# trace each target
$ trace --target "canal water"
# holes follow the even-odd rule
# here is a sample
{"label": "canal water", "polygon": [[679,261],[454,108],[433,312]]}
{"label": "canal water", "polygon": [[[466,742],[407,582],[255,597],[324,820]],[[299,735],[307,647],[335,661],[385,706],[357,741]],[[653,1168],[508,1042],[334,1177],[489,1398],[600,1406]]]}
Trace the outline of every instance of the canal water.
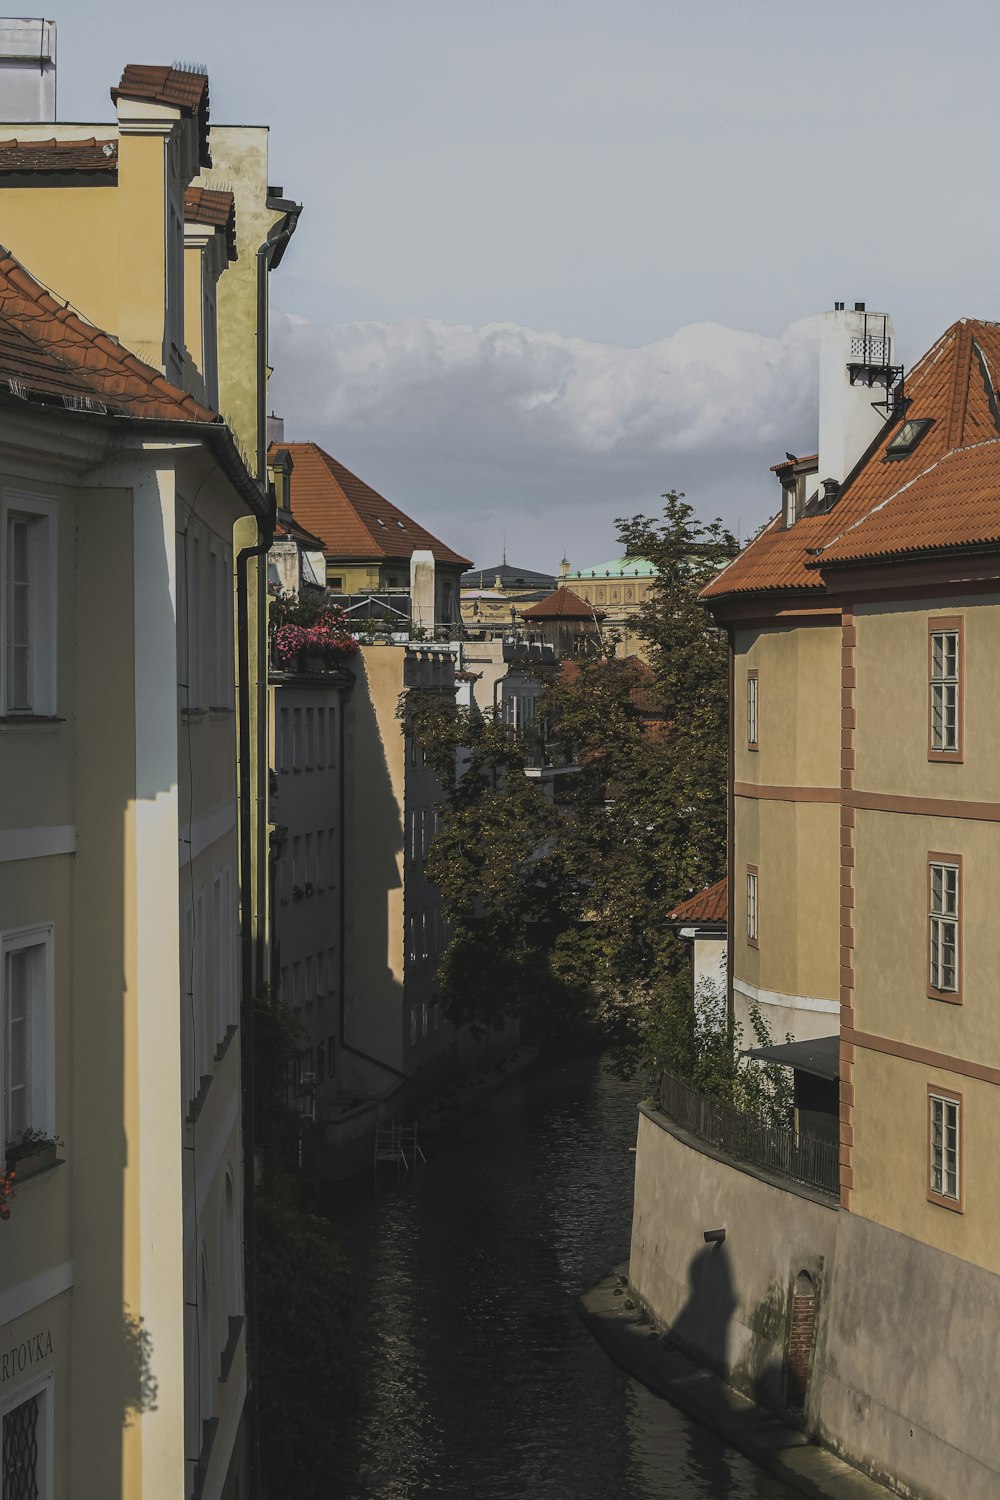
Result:
{"label": "canal water", "polygon": [[353,1446],[358,1456],[358,1478],[349,1494],[389,1500],[791,1500],[792,1492],[619,1370],[585,1330],[572,1299],[628,1255],[638,1087],[607,1075],[595,1059],[512,1080],[445,1134],[427,1140],[428,1163],[412,1180],[383,1179],[381,1186],[331,1214],[352,1262],[356,1303],[354,1335],[360,1395]]}

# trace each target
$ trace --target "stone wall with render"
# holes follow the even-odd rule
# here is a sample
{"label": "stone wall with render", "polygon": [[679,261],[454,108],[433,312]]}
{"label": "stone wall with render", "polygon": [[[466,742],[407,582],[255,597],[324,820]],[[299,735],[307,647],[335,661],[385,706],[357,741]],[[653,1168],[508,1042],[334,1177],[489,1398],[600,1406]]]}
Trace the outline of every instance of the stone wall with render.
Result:
{"label": "stone wall with render", "polygon": [[[669,1330],[677,1344],[751,1398],[777,1411],[787,1410],[789,1345],[793,1337],[796,1278],[805,1272],[815,1291],[815,1340],[807,1378],[804,1426],[817,1440],[905,1495],[931,1500],[994,1500],[1000,1492],[1000,1426],[995,1419],[994,1374],[1000,1330],[1000,1277],[838,1207],[833,1201],[734,1163],[690,1136],[659,1112],[640,1106],[630,1274],[631,1290],[659,1326]],[[705,1244],[705,1230],[725,1228],[722,1244]]]}

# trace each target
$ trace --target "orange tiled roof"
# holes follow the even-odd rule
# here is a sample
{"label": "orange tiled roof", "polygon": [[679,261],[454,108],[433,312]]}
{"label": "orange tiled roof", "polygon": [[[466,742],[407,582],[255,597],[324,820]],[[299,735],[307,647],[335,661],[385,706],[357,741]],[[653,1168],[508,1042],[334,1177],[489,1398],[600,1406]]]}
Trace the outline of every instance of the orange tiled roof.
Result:
{"label": "orange tiled roof", "polygon": [[292,455],[294,470],[291,497],[293,510],[300,523],[322,539],[327,558],[356,561],[397,559],[407,561],[415,550],[430,550],[437,562],[465,568],[472,566],[468,559],[461,557],[313,442],[284,442],[271,446],[270,453],[285,449]]}
{"label": "orange tiled roof", "polygon": [[542,600],[524,609],[521,613],[524,618],[541,619],[575,619],[600,620],[605,618],[605,613],[595,608],[565,586],[560,586]]}
{"label": "orange tiled roof", "polygon": [[728,924],[728,878],[724,877],[711,886],[680,903],[667,913],[668,920],[682,922],[699,923]]}
{"label": "orange tiled roof", "polygon": [[771,466],[770,472],[775,473],[779,473],[798,464],[814,464],[818,459],[818,454],[814,454],[801,457],[797,457],[787,458],[778,464]]}
{"label": "orange tiled roof", "polygon": [[186,222],[200,224],[224,229],[226,233],[227,256],[230,261],[237,260],[235,198],[233,192],[192,186],[185,189],[184,206],[184,217]]}
{"label": "orange tiled roof", "polygon": [[55,298],[29,274],[10,252],[0,245],[0,379],[15,395],[61,404],[71,409],[88,409],[140,417],[222,424],[218,415],[166,380],[163,375],[124,349],[121,345]]}
{"label": "orange tiled roof", "polygon": [[206,74],[160,65],[128,64],[125,68],[118,85],[110,90],[112,101],[117,103],[120,98],[147,100],[180,109],[185,114],[199,117],[199,140],[201,166],[212,166],[208,143],[209,106],[208,78]]}
{"label": "orange tiled roof", "polygon": [[116,174],[118,169],[118,140],[101,140],[91,137],[86,139],[21,140],[14,138],[0,141],[0,174],[65,173],[79,172],[88,173]]}
{"label": "orange tiled roof", "polygon": [[933,425],[907,456],[889,462],[884,450],[894,428],[886,426],[863,463],[828,513],[802,517],[790,528],[782,530],[780,514],[701,593],[707,601],[776,590],[818,595],[826,589],[821,572],[827,565],[979,544],[1000,544],[1000,370],[1000,324],[964,318],[950,327],[922,358],[907,378],[906,420],[930,419]]}

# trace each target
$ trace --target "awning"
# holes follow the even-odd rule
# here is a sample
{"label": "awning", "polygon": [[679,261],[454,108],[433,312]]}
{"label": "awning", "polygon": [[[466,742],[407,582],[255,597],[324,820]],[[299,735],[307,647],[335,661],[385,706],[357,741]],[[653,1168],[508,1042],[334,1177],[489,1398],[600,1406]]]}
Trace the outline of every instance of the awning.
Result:
{"label": "awning", "polygon": [[794,1042],[747,1050],[743,1055],[751,1058],[778,1063],[827,1080],[836,1080],[839,1076],[839,1061],[840,1039],[838,1035],[811,1040]]}

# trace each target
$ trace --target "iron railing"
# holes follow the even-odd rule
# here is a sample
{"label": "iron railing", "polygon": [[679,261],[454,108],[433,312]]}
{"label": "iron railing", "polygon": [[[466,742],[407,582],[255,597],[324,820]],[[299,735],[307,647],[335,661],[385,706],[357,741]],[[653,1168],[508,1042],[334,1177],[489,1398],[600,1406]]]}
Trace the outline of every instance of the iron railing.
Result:
{"label": "iron railing", "polygon": [[721,1100],[704,1095],[664,1071],[660,1076],[657,1100],[662,1112],[699,1139],[735,1159],[790,1178],[833,1196],[839,1196],[839,1146],[837,1142],[774,1126]]}

